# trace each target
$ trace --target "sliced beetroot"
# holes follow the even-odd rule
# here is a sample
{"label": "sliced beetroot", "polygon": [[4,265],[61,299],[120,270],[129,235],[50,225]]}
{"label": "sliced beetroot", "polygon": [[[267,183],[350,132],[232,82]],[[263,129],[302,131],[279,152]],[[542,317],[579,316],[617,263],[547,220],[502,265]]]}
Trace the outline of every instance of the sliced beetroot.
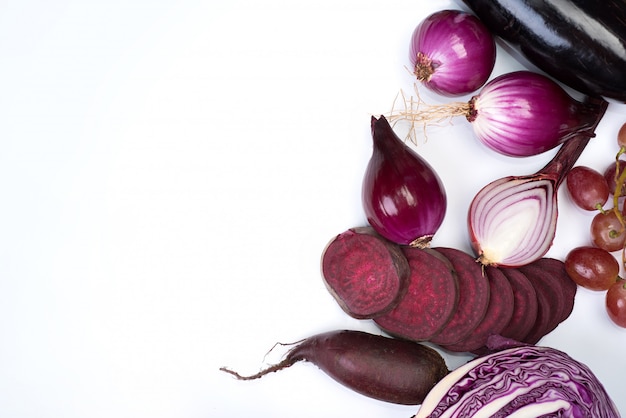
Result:
{"label": "sliced beetroot", "polygon": [[408,262],[399,246],[378,235],[370,226],[350,229],[338,235],[330,241],[323,252],[321,266],[323,279],[327,288],[342,309],[350,316],[361,319],[372,318],[388,312],[397,305],[408,289],[410,270]]}
{"label": "sliced beetroot", "polygon": [[511,319],[501,332],[501,336],[518,341],[522,341],[526,335],[530,333],[536,321],[538,306],[538,301],[535,288],[525,275],[516,268],[501,268],[500,270],[508,280],[512,288],[514,296],[514,310]]}
{"label": "sliced beetroot", "polygon": [[535,323],[530,333],[523,338],[522,341],[529,344],[535,344],[544,336],[555,328],[559,323],[557,318],[562,309],[562,302],[554,286],[550,282],[550,274],[534,266],[528,265],[518,268],[528,279],[536,290],[538,304],[537,317]]}
{"label": "sliced beetroot", "polygon": [[452,269],[451,265],[433,254],[431,250],[408,247],[401,247],[408,261],[411,271],[408,290],[405,296],[396,307],[387,314],[374,318],[374,322],[385,332],[398,337],[415,341],[424,341],[429,339],[441,329],[449,320],[456,309],[458,298],[458,290],[457,277]]}
{"label": "sliced beetroot", "polygon": [[512,288],[503,272],[496,267],[488,266],[485,271],[490,287],[489,295],[490,294],[488,307],[483,319],[471,333],[460,341],[454,344],[444,346],[445,349],[456,352],[473,352],[485,346],[490,335],[499,335],[504,328],[509,322],[513,314],[514,308],[514,296]]}
{"label": "sliced beetroot", "polygon": [[562,297],[563,306],[560,316],[559,322],[563,321],[569,317],[573,310],[578,287],[576,283],[571,279],[566,270],[564,262],[555,258],[544,257],[530,264],[536,266],[551,273],[555,282],[560,285],[560,293]]}
{"label": "sliced beetroot", "polygon": [[459,287],[459,297],[456,309],[453,316],[441,331],[432,337],[429,341],[444,346],[459,342],[472,332],[483,319],[489,304],[489,281],[483,272],[482,265],[475,260],[472,256],[465,252],[457,249],[445,247],[439,247],[434,249],[449,260],[457,274]]}

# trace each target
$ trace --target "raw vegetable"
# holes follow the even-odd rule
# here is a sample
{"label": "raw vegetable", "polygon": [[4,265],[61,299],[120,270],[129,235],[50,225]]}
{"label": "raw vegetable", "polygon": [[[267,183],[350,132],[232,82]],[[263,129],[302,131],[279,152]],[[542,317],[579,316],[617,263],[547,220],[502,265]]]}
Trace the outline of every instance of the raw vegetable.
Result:
{"label": "raw vegetable", "polygon": [[408,120],[413,128],[408,135],[414,137],[415,125],[425,125],[434,120],[440,120],[447,117],[464,116],[471,125],[475,135],[479,141],[494,151],[507,156],[520,157],[536,155],[552,149],[571,138],[581,135],[592,136],[597,122],[599,109],[593,103],[581,102],[568,95],[556,82],[540,74],[528,71],[517,71],[501,75],[490,81],[474,96],[467,102],[450,103],[442,105],[432,105],[423,109],[411,99],[404,109],[394,111],[390,117],[391,121]]}
{"label": "raw vegetable", "polygon": [[527,277],[535,289],[538,302],[538,307],[536,319],[532,329],[521,341],[526,343],[535,344],[544,336],[555,329],[557,325],[561,322],[561,313],[564,308],[563,298],[561,294],[558,282],[552,278],[550,273],[532,264],[520,267],[520,271]]}
{"label": "raw vegetable", "polygon": [[[577,285],[567,275],[563,262],[555,259],[543,258],[528,265],[518,268],[499,268],[491,266],[484,267],[485,277],[489,281],[490,291],[489,305],[486,312],[477,326],[457,343],[442,345],[446,350],[454,352],[469,351],[476,354],[483,354],[487,351],[486,342],[491,335],[500,335],[527,343],[534,344],[554,329],[570,315],[573,308]],[[436,336],[430,341],[437,343]]]}
{"label": "raw vegetable", "polygon": [[408,262],[399,246],[378,235],[371,227],[360,227],[350,229],[338,235],[331,240],[323,251],[321,264],[322,276],[327,288],[343,310],[350,316],[360,319],[373,318],[389,311],[397,305],[408,289],[410,270]]}
{"label": "raw vegetable", "polygon": [[[520,268],[501,268],[481,265],[469,253],[449,247],[421,248],[391,244],[372,232],[371,228],[353,228],[333,238],[324,252],[322,265],[327,264],[326,281],[330,276],[329,289],[339,304],[350,316],[361,319],[372,319],[379,328],[392,336],[417,342],[427,341],[453,352],[469,351],[478,354],[484,353],[485,340],[492,334],[499,334],[516,340],[534,344],[568,318],[573,309],[577,286],[570,277],[562,261],[550,258],[542,258]],[[397,282],[396,262],[402,265],[406,262],[409,270],[408,287],[398,299],[395,285],[380,290],[381,295],[365,283],[372,273],[377,276],[391,275],[393,284]],[[385,310],[394,305],[390,311],[372,314],[379,299],[384,301]],[[401,250],[402,257],[394,262],[387,246]],[[358,315],[354,313],[356,306],[360,306]],[[348,284],[343,283],[345,277],[349,277]]]}
{"label": "raw vegetable", "polygon": [[[480,262],[486,265],[496,265],[508,267],[515,267],[527,264],[543,256],[551,247],[555,234],[558,210],[557,201],[556,180],[551,176],[545,176],[541,173],[530,176],[518,177],[510,176],[493,181],[479,191],[470,204],[468,220],[471,243]],[[573,141],[570,145],[576,145]]]}
{"label": "raw vegetable", "polygon": [[456,352],[475,352],[486,345],[488,337],[493,334],[499,334],[507,325],[512,317],[514,309],[514,296],[512,288],[508,280],[502,271],[495,267],[486,267],[485,274],[489,284],[489,303],[486,311],[482,319],[472,331],[461,340],[453,344],[444,346],[445,349]]}
{"label": "raw vegetable", "polygon": [[530,333],[535,325],[538,309],[538,304],[536,291],[533,285],[525,275],[517,269],[511,268],[504,268],[500,270],[507,278],[512,288],[514,295],[514,310],[511,319],[505,327],[501,330],[500,335],[518,341],[522,341],[524,337]]}
{"label": "raw vegetable", "polygon": [[369,397],[396,404],[416,405],[420,404],[431,388],[445,376],[448,372],[444,359],[436,350],[421,344],[358,331],[340,330],[315,335],[298,342],[286,355],[283,361],[248,377],[226,368],[220,369],[242,380],[250,380],[259,378],[269,373],[287,368],[300,361],[306,361],[314,364],[331,377],[348,388]]}
{"label": "raw vegetable", "polygon": [[417,341],[429,340],[441,330],[448,322],[456,311],[459,297],[457,274],[448,260],[438,255],[432,249],[422,249],[410,247],[403,247],[403,251],[407,257],[411,271],[409,288],[407,293],[395,309],[384,315],[374,318],[374,322],[383,330],[392,335],[406,339]]}
{"label": "raw vegetable", "polygon": [[364,176],[362,187],[362,204],[369,223],[379,234],[395,243],[420,247],[428,246],[432,238],[443,222],[447,206],[447,198],[444,187],[439,177],[432,167],[397,136],[385,117],[371,118],[371,125],[373,141],[373,151]]}
{"label": "raw vegetable", "polygon": [[513,341],[499,340],[497,336],[490,339],[490,346],[499,351],[477,358],[454,370],[439,382],[427,396],[414,418],[453,418],[556,417],[620,418],[620,414],[602,384],[588,366],[574,359],[562,351],[548,347],[521,345]]}
{"label": "raw vegetable", "polygon": [[572,279],[568,273],[564,261],[549,257],[545,257],[530,264],[536,266],[540,269],[550,273],[550,277],[548,279],[551,283],[558,286],[559,299],[559,303],[562,304],[560,317],[557,319],[560,323],[569,317],[573,310],[578,287],[576,283]]}
{"label": "raw vegetable", "polygon": [[548,0],[540,1],[518,0],[463,0],[492,33],[502,38],[532,63],[561,82],[589,95],[599,95],[626,102],[626,7],[624,0]]}
{"label": "raw vegetable", "polygon": [[509,176],[493,181],[481,189],[471,202],[468,214],[468,226],[472,247],[483,264],[510,267],[521,266],[530,263],[544,256],[551,246],[555,235],[558,212],[557,197],[557,190],[567,174],[587,145],[608,104],[605,100],[590,100],[589,105],[596,108],[596,121],[589,132],[577,135],[564,143],[550,162],[535,174],[524,176]]}
{"label": "raw vegetable", "polygon": [[458,277],[458,301],[453,315],[450,320],[430,341],[445,346],[462,340],[475,329],[482,320],[488,308],[490,296],[490,287],[489,282],[480,265],[468,254],[458,249],[443,247],[436,247],[435,251],[441,254],[449,260]]}
{"label": "raw vegetable", "polygon": [[[577,288],[576,284],[567,273],[564,262],[551,258],[542,258],[517,269],[503,268],[502,271],[510,276],[512,271],[517,271],[523,275],[533,287],[535,296],[537,300],[534,316],[534,323],[527,333],[515,336],[518,341],[534,344],[557,327],[562,322],[567,319],[573,310]],[[511,338],[504,330],[501,335]]]}
{"label": "raw vegetable", "polygon": [[410,57],[415,76],[426,87],[440,94],[447,96],[457,96],[470,93],[478,89],[487,81],[495,65],[496,51],[494,38],[484,25],[472,14],[458,10],[442,10],[432,14],[424,19],[415,29],[411,38],[410,51]]}

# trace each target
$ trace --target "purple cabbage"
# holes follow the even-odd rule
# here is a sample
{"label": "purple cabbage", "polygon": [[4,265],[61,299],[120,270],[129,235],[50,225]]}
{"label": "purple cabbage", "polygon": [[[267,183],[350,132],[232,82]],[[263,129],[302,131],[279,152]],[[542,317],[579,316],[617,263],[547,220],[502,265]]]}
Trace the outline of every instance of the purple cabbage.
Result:
{"label": "purple cabbage", "polygon": [[524,345],[505,349],[473,360],[451,372],[434,387],[424,401],[418,413],[414,418],[431,418],[492,417],[496,418],[517,417],[619,418],[620,414],[601,383],[587,366],[575,360],[562,351],[547,347]]}

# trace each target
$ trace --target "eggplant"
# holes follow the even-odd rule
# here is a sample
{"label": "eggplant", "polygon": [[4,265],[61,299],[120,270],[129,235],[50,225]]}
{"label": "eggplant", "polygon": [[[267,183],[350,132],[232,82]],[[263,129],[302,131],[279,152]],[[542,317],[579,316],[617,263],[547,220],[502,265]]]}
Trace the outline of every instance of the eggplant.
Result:
{"label": "eggplant", "polygon": [[622,102],[626,102],[626,0],[462,0],[489,29],[494,34],[519,53],[533,65],[558,81],[582,93],[592,96],[602,96]]}

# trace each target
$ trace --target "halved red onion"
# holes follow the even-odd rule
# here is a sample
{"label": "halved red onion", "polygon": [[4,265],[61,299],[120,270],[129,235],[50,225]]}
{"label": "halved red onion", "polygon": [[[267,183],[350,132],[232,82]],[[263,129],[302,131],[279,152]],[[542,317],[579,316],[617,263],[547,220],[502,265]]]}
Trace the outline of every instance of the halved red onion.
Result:
{"label": "halved red onion", "polygon": [[434,169],[421,157],[404,143],[395,133],[385,117],[381,116],[378,120],[372,116],[371,123],[373,142],[373,152],[365,172],[362,187],[362,204],[369,223],[382,236],[395,243],[420,247],[428,246],[433,236],[443,222],[447,205],[447,197],[443,184]]}
{"label": "halved red onion", "polygon": [[516,267],[528,264],[544,256],[550,248],[555,237],[558,212],[557,192],[560,185],[587,145],[608,104],[602,100],[588,100],[589,107],[596,107],[597,119],[591,130],[591,134],[579,134],[564,143],[551,161],[543,168],[534,174],[526,176],[509,176],[493,181],[480,190],[470,204],[468,215],[468,225],[471,244],[480,262],[486,265],[494,265],[506,267]]}
{"label": "halved red onion", "polygon": [[519,177],[512,176],[499,179],[489,184],[479,191],[472,202],[469,211],[470,239],[483,265],[520,266],[545,255],[551,246],[555,235],[558,212],[556,186],[554,178],[540,174],[531,176]]}
{"label": "halved red onion", "polygon": [[415,29],[411,38],[410,49],[410,57],[414,73],[419,81],[428,88],[440,94],[447,96],[457,96],[471,93],[481,87],[488,79],[494,67],[496,58],[496,50],[494,38],[490,32],[476,16],[460,10],[442,10],[434,13],[425,18]]}

